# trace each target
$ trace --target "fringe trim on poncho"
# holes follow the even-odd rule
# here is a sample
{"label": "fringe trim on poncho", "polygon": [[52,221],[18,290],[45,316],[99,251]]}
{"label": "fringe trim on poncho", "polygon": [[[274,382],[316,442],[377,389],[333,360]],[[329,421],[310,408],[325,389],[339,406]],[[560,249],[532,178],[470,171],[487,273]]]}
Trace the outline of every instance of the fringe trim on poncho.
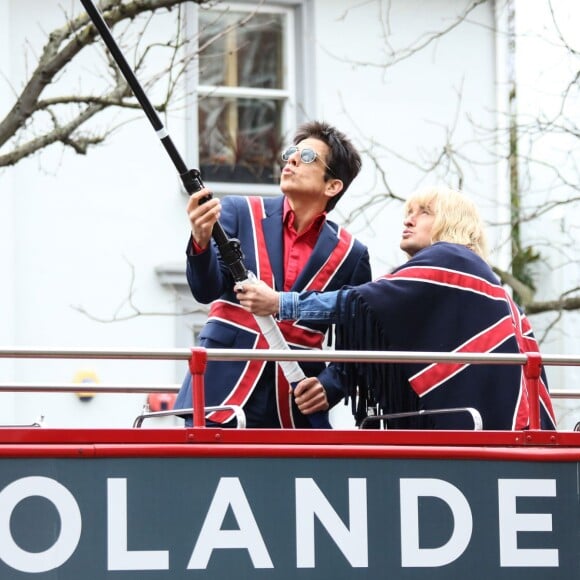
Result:
{"label": "fringe trim on poncho", "polygon": [[[419,399],[403,375],[400,364],[392,363],[373,363],[347,362],[339,365],[344,376],[345,395],[350,401],[357,426],[369,415],[369,408],[374,408],[374,414],[383,414],[414,411],[419,409]],[[342,322],[336,325],[336,350],[389,350],[390,346],[383,331],[381,322],[372,308],[355,288],[339,294],[338,311],[347,313]],[[400,420],[396,425],[414,428],[419,427],[418,421]]]}

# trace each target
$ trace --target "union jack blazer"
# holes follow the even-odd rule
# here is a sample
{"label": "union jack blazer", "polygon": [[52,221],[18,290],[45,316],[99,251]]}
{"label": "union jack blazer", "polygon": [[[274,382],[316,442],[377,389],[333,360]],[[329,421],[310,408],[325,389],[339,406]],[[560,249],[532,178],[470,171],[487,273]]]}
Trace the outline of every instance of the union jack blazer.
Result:
{"label": "union jack blazer", "polygon": [[[310,427],[308,419],[299,412],[289,394],[289,386],[276,364],[259,361],[232,362],[208,361],[205,377],[205,405],[237,404],[245,409],[248,427]],[[211,304],[208,320],[200,335],[200,345],[209,348],[268,348],[252,315],[242,309],[235,297],[233,278],[214,244],[205,252],[195,255],[190,251],[191,239],[187,251],[187,279],[193,295],[198,302]],[[245,267],[274,289],[282,290],[284,281],[283,246],[283,196],[271,198],[228,196],[223,198],[220,223],[227,235],[240,241]],[[359,285],[372,279],[367,248],[337,224],[326,219],[321,229],[319,237],[304,270],[298,276],[292,290],[335,290],[347,285]],[[279,326],[291,348],[322,348],[325,334],[329,327],[328,323],[280,321]],[[312,362],[301,364],[306,376],[317,376],[325,388],[331,407],[344,397],[341,378],[336,365]],[[191,380],[188,372],[176,401],[175,408],[187,408],[192,406]],[[227,412],[217,412],[208,417],[217,424],[227,422],[233,414]],[[192,424],[190,417],[185,424]]]}

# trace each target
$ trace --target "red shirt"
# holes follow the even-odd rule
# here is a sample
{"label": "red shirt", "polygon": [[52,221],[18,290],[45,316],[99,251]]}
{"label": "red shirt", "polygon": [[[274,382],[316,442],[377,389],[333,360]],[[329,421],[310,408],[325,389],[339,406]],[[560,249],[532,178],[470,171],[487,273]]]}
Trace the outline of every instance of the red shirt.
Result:
{"label": "red shirt", "polygon": [[283,233],[284,255],[284,291],[289,291],[306,264],[318,239],[321,228],[325,220],[326,212],[320,213],[302,233],[298,234],[294,227],[295,214],[291,208],[287,198],[285,198],[283,212]]}
{"label": "red shirt", "polygon": [[[295,214],[291,208],[287,198],[284,198],[283,215],[284,277],[284,291],[289,291],[307,262],[319,237],[320,230],[326,218],[326,212],[320,213],[302,233],[298,234],[294,227]],[[194,254],[203,253],[205,249],[200,248],[196,242],[192,239],[192,249]]]}

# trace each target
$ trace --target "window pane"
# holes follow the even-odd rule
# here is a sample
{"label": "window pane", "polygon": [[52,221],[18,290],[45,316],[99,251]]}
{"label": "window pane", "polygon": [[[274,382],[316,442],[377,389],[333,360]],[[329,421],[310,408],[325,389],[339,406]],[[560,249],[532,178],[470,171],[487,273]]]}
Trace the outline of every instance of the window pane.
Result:
{"label": "window pane", "polygon": [[250,13],[236,12],[200,11],[199,29],[200,33],[199,46],[205,47],[199,59],[199,81],[202,85],[225,86],[240,86],[256,88],[277,89],[283,88],[282,64],[283,60],[283,14],[255,13],[249,21],[245,22]]}
{"label": "window pane", "polygon": [[209,97],[200,97],[198,113],[200,131],[199,140],[200,170],[205,181],[221,181],[278,183],[281,163],[280,158],[282,143],[281,131],[282,101],[270,99],[244,99]]}

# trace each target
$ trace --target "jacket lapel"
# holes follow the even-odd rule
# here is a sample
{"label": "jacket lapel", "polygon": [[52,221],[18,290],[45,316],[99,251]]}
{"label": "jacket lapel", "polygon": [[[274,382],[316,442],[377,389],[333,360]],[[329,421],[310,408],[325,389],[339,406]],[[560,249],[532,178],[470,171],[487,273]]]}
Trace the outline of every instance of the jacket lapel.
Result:
{"label": "jacket lapel", "polygon": [[283,228],[282,224],[283,204],[283,196],[277,198],[264,200],[264,204],[266,215],[262,222],[264,237],[275,281],[275,289],[279,290],[283,290]]}

